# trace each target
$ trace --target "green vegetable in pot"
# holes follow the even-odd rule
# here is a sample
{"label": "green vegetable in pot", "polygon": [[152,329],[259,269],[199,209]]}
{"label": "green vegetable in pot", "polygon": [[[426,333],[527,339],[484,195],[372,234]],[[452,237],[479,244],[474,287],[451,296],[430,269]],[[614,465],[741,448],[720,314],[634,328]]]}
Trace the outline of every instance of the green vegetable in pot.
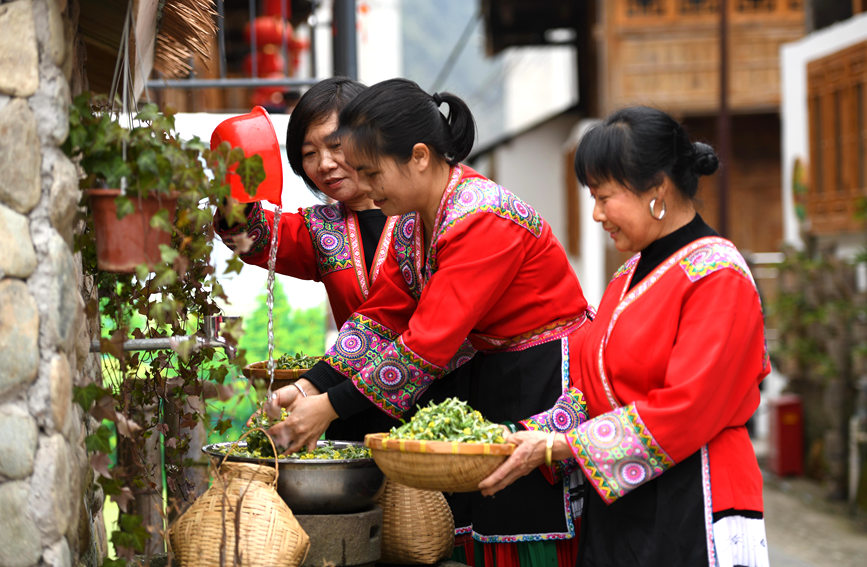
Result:
{"label": "green vegetable in pot", "polygon": [[[246,438],[246,452],[250,453],[250,456],[273,457],[274,453],[272,446],[267,437],[263,431],[256,430],[250,432]],[[285,408],[281,408],[281,418],[272,420],[264,410],[262,404],[254,416],[251,421],[248,429],[260,428],[266,430],[287,417],[288,413]]]}
{"label": "green vegetable in pot", "polygon": [[391,429],[388,435],[390,438],[447,441],[490,443],[505,443],[503,426],[485,419],[478,410],[473,410],[467,403],[456,398],[448,398],[439,404],[430,403],[425,407],[420,408],[410,421]]}

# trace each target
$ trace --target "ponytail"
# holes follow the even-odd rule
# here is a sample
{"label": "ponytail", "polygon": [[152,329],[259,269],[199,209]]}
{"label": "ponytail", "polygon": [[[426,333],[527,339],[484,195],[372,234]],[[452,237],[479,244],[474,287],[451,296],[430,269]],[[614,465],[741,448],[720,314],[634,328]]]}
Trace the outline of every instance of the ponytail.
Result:
{"label": "ponytail", "polygon": [[[428,94],[415,83],[406,79],[390,79],[374,85],[365,90],[340,112],[337,136],[351,140],[354,150],[362,155],[375,161],[384,156],[390,156],[402,163],[409,161],[414,144],[424,143],[437,155],[450,165],[456,165],[468,156],[475,140],[475,121],[469,108],[461,98],[449,92]],[[445,116],[439,108],[444,103],[448,105],[448,112]]]}

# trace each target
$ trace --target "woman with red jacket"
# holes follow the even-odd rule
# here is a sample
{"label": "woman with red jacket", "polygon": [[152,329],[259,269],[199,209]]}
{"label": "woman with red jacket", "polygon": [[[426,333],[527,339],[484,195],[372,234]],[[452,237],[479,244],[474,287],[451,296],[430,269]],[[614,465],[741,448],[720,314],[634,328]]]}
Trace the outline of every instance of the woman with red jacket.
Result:
{"label": "woman with red jacket", "polygon": [[745,424],[760,404],[759,384],[770,370],[759,294],[744,258],[730,241],[720,237],[696,212],[694,201],[699,177],[715,172],[719,160],[708,145],[691,142],[680,125],[664,112],[643,106],[618,111],[583,136],[575,157],[576,174],[595,199],[593,216],[609,234],[618,250],[637,252],[612,276],[593,322],[573,335],[570,363],[576,397],[584,397],[588,418],[576,427],[553,432],[521,431],[506,439],[519,445],[514,454],[480,485],[483,494],[493,494],[540,465],[559,459],[574,459],[585,473],[587,484],[578,566],[768,566],[763,516],[762,478]]}

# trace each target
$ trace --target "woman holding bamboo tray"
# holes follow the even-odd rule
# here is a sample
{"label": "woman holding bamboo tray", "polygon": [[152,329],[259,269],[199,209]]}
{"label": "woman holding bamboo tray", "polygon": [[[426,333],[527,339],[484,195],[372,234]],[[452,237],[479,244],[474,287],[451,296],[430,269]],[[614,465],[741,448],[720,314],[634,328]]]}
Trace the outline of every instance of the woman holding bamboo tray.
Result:
{"label": "woman holding bamboo tray", "polygon": [[[286,134],[286,154],[293,171],[304,180],[311,192],[331,203],[299,209],[297,213],[281,213],[277,244],[276,272],[296,278],[321,281],[325,286],[334,319],[339,328],[367,297],[372,283],[376,279],[393,238],[398,219],[386,217],[359,188],[355,171],[347,165],[340,144],[327,139],[336,130],[338,111],[367,87],[348,78],[336,77],[318,82],[300,98],[291,115]],[[246,214],[231,226],[226,219],[231,213],[217,212],[214,228],[229,248],[237,251],[239,244],[246,248],[238,254],[245,263],[267,268],[275,213],[263,208],[259,200],[237,208]],[[359,440],[368,432],[385,430],[400,423],[375,409],[347,421],[335,422],[326,434],[330,439]],[[297,383],[300,389],[313,389],[303,377]]]}
{"label": "woman holding bamboo tray", "polygon": [[511,457],[480,485],[484,494],[494,494],[540,464],[564,458],[577,460],[594,490],[587,489],[578,566],[768,566],[768,556],[763,517],[762,478],[745,424],[760,404],[759,384],[769,371],[760,298],[746,262],[734,245],[711,229],[696,212],[694,202],[699,176],[713,174],[719,163],[711,147],[690,141],[681,126],[667,114],[653,108],[635,107],[616,112],[581,138],[575,160],[576,176],[595,198],[594,218],[610,234],[618,250],[638,252],[615,273],[602,298],[596,317],[570,355],[574,386],[585,395],[589,419],[565,434],[521,431],[506,439],[519,445]]}
{"label": "woman holding bamboo tray", "polygon": [[[452,93],[428,94],[411,81],[393,78],[368,88],[341,111],[337,133],[364,189],[386,215],[401,215],[392,248],[367,301],[346,321],[325,359],[306,375],[322,395],[288,393],[278,401],[292,413],[269,431],[290,450],[312,445],[331,420],[373,407],[393,417],[403,417],[445,372],[467,336],[478,353],[465,367],[462,397],[491,421],[515,424],[553,406],[568,388],[569,375],[563,354],[568,351],[568,335],[589,319],[580,284],[551,228],[529,204],[461,163],[471,150],[476,128],[468,106]],[[483,499],[479,493],[470,493],[469,517],[466,526],[476,543],[475,555],[466,559],[476,565],[571,565],[574,561],[576,526],[572,515],[568,478],[547,479],[538,470],[517,482],[501,497]],[[566,416],[572,399],[561,398]]]}

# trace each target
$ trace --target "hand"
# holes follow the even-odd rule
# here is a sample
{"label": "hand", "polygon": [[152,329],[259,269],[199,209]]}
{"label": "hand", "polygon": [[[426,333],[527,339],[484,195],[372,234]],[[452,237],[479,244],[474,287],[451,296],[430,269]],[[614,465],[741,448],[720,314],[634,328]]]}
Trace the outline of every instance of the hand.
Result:
{"label": "hand", "polygon": [[[303,397],[299,388],[309,395],[315,395],[320,393],[318,389],[314,386],[305,378],[297,379],[298,388],[295,383],[283,387],[271,393],[270,398],[265,401],[262,407],[271,420],[279,420],[282,414],[281,408],[291,406],[297,397]],[[254,419],[260,414],[262,410],[256,410],[246,422],[247,428],[251,427]]]}
{"label": "hand", "polygon": [[479,483],[479,488],[483,496],[490,496],[510,485],[520,478],[527,475],[545,462],[545,451],[548,432],[544,431],[536,431],[522,430],[507,436],[505,442],[517,445],[513,453],[492,473]]}
{"label": "hand", "polygon": [[[293,401],[289,407],[289,414],[287,418],[271,427],[268,431],[277,445],[286,448],[284,452],[290,453],[299,451],[304,448],[310,451],[314,450],[318,441],[331,422],[338,417],[329,400],[327,394],[309,395],[304,397],[299,394],[293,397]],[[278,400],[283,401],[282,395]]]}

